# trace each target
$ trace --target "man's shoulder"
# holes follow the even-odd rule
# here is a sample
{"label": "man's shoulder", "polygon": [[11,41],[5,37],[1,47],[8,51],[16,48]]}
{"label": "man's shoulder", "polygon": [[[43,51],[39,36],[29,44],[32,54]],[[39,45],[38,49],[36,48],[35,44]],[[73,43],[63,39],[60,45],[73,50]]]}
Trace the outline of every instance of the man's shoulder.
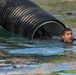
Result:
{"label": "man's shoulder", "polygon": [[73,38],[73,41],[76,41],[76,38]]}

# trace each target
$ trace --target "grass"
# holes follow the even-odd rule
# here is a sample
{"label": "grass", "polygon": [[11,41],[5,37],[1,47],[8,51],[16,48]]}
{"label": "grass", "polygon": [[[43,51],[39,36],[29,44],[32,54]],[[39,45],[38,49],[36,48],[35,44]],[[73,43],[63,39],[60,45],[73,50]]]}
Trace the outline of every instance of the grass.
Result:
{"label": "grass", "polygon": [[75,2],[64,2],[60,1],[50,2],[52,1],[49,2],[44,0],[44,2],[40,2],[42,1],[35,3],[42,8],[54,8],[52,9],[57,8],[61,8],[59,7],[66,9],[66,10],[71,9],[72,10],[76,10],[76,9],[75,5],[76,6]]}
{"label": "grass", "polygon": [[[52,15],[60,15],[64,16],[60,18],[58,17],[56,17],[57,19],[64,23],[67,27],[74,28],[76,27],[76,1],[74,2],[64,2],[60,0],[47,0],[49,1],[45,0],[39,0],[36,2],[35,3],[42,8],[47,12]],[[70,16],[66,14],[68,12],[72,12],[74,14]]]}

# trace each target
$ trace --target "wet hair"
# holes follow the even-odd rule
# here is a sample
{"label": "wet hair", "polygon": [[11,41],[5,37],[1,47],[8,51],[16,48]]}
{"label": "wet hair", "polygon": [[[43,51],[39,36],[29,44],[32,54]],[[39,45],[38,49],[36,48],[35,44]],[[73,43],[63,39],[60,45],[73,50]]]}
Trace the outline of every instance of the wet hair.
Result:
{"label": "wet hair", "polygon": [[72,29],[68,28],[64,28],[62,32],[62,35],[64,35],[66,31],[72,31]]}

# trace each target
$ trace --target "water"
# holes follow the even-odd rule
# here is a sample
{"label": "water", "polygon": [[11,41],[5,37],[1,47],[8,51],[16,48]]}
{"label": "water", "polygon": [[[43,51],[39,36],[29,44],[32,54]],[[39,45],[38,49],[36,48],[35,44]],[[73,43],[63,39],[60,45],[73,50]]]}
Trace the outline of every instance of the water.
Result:
{"label": "water", "polygon": [[[34,41],[36,40],[29,40],[20,36],[16,35],[12,33],[8,32],[5,30],[1,28],[0,29],[0,75],[76,75],[76,42],[75,42],[71,45],[65,45],[62,43],[58,41],[60,41],[59,37],[58,39],[49,40],[45,41],[44,39],[44,41],[38,40]],[[74,38],[76,38],[76,16],[75,18],[76,14],[76,10],[74,9],[76,9],[75,5],[76,7],[76,2],[57,2],[56,4],[56,1],[56,0],[55,1],[55,2],[51,2],[47,3],[49,1],[45,2],[42,2],[44,3],[40,5],[44,8],[42,9],[44,9],[49,13],[57,18],[66,25],[70,27],[70,28],[73,27]],[[68,12],[72,12],[74,14],[69,16],[65,14]],[[53,5],[51,6],[47,4],[49,4]],[[53,6],[54,5],[52,4],[56,5],[57,6]],[[34,0],[33,0],[34,2],[36,1]],[[36,0],[37,2],[39,1],[37,0]],[[46,7],[47,5],[47,9]],[[58,1],[60,0],[57,0]]]}
{"label": "water", "polygon": [[[48,74],[53,75],[76,75],[76,42],[70,45],[69,43],[68,45],[66,44],[64,45],[61,41],[60,43],[61,38],[55,37],[51,40],[46,40],[48,41],[44,40],[43,41],[39,40],[30,40],[22,37],[18,35],[16,35],[1,28],[0,29],[0,75],[11,75],[15,74],[20,75],[34,75],[38,74],[41,75],[43,74],[48,75]],[[76,38],[76,29],[74,28],[73,30],[74,38]]]}

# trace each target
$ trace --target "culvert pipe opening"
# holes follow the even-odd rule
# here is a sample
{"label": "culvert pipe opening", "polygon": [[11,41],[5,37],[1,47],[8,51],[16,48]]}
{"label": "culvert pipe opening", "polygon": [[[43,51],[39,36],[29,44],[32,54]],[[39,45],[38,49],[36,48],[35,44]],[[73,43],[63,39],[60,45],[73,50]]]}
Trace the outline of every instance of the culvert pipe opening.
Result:
{"label": "culvert pipe opening", "polygon": [[56,35],[60,33],[63,28],[65,28],[65,25],[58,20],[54,17],[45,11],[34,3],[32,1],[28,0],[0,0],[0,9],[1,7],[0,12],[0,18],[1,26],[7,30],[20,35],[26,38],[33,39],[38,38],[36,37],[40,38],[42,34],[42,37],[44,37],[46,33],[49,35],[46,35],[51,37],[52,35]]}
{"label": "culvert pipe opening", "polygon": [[53,36],[61,36],[62,32],[62,31],[65,27],[65,26],[57,22],[53,21],[48,21],[50,22],[45,22],[42,24],[37,28],[36,29],[33,34],[32,37],[32,39],[52,39]]}

